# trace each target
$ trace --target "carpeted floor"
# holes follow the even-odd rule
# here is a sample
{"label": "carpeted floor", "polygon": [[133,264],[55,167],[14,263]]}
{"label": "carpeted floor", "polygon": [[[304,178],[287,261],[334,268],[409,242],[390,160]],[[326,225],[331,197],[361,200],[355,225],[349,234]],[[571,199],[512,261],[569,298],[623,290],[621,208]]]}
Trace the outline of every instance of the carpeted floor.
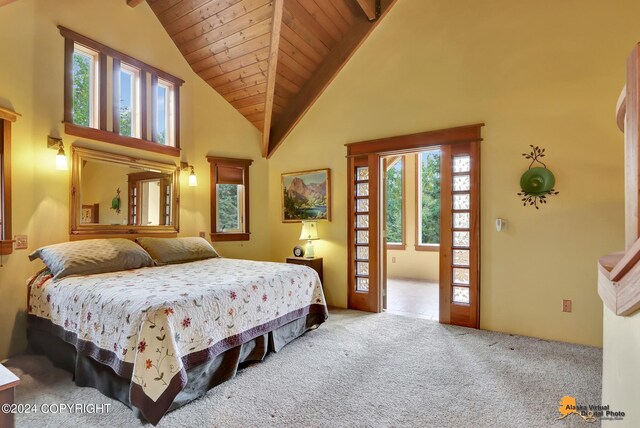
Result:
{"label": "carpeted floor", "polygon": [[[600,423],[587,424],[574,414],[558,422],[558,401],[565,395],[575,396],[580,404],[600,404],[601,378],[601,349],[441,325],[432,321],[389,314],[368,314],[345,310],[333,310],[328,322],[285,347],[281,352],[268,356],[265,361],[240,371],[236,378],[211,390],[207,395],[165,416],[158,426],[163,427],[541,427],[595,427]],[[37,413],[18,415],[16,427],[133,427],[146,425],[134,418],[128,408],[90,388],[79,388],[72,383],[70,374],[55,368],[44,357],[25,355],[11,358],[6,365],[23,379],[16,392],[18,403],[112,403],[109,414],[69,414],[57,415]]]}

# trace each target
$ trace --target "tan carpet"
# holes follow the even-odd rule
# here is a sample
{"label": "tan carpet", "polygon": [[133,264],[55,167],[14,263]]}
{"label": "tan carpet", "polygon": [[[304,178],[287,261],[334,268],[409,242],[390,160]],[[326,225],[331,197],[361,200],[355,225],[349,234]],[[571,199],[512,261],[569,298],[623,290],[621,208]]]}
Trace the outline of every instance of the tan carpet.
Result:
{"label": "tan carpet", "polygon": [[[587,424],[574,415],[557,422],[559,398],[570,394],[584,404],[599,404],[601,387],[601,349],[441,325],[432,321],[388,314],[366,314],[353,311],[339,310],[331,313],[329,321],[317,330],[309,332],[263,362],[240,371],[236,378],[211,390],[206,396],[165,416],[158,426],[163,427],[484,427],[594,427],[600,424]],[[71,414],[56,415],[37,413],[18,415],[17,427],[122,427],[151,426],[138,421],[124,405],[106,398],[94,389],[76,387],[71,380],[71,375],[53,367],[44,357],[24,355],[13,358],[6,365],[24,380],[17,390],[17,400],[21,403],[112,403],[111,410],[107,415]]]}

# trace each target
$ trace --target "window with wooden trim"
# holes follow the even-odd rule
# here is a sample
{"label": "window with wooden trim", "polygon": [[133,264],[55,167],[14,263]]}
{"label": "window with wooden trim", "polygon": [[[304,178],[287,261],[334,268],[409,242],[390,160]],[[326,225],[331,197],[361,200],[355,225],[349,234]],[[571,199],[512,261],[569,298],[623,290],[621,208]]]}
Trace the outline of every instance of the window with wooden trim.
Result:
{"label": "window with wooden trim", "polygon": [[212,241],[244,241],[250,239],[249,180],[249,167],[253,161],[249,159],[241,159],[206,156],[210,164],[211,184],[211,231],[210,235]]}
{"label": "window with wooden trim", "polygon": [[0,108],[0,255],[6,255],[11,253],[13,249],[11,213],[11,124],[16,120],[18,115],[14,112]]}
{"label": "window with wooden trim", "polygon": [[385,188],[386,206],[386,236],[387,248],[392,249],[405,249],[405,200],[404,196],[405,180],[405,163],[404,156],[391,156],[385,158],[386,178]]}
{"label": "window with wooden trim", "polygon": [[438,251],[440,242],[440,150],[429,150],[417,154],[416,180],[417,204],[417,213],[416,217],[417,233],[415,250]]}
{"label": "window with wooden trim", "polygon": [[59,25],[60,31],[65,40],[64,114],[65,132],[72,135],[175,156],[180,156],[179,91],[184,81],[163,71]]}

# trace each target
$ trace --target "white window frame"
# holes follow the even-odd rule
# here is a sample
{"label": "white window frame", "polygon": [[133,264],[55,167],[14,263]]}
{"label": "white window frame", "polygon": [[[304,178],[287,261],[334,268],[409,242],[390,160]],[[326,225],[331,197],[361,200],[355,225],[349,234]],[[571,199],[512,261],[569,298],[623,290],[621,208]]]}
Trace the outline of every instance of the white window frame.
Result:
{"label": "white window frame", "polygon": [[89,98],[90,96],[89,104],[90,111],[89,114],[89,127],[94,128],[99,128],[99,78],[99,53],[78,43],[74,43],[74,54],[78,54],[87,57],[91,59],[89,88],[90,88]]}
{"label": "white window frame", "polygon": [[[158,89],[161,87],[165,89],[166,96],[165,97],[165,145],[175,147],[175,132],[176,126],[175,122],[176,118],[175,111],[175,92],[173,83],[160,78],[159,77],[156,91],[156,95],[159,99]],[[153,113],[155,122],[159,124],[158,109],[156,105],[156,111]]]}
{"label": "white window frame", "polygon": [[[244,185],[238,184],[234,184],[238,187],[237,196],[238,218],[238,228],[232,229],[217,230],[214,232],[221,233],[243,233],[245,228],[244,225]],[[216,224],[218,229],[220,225],[220,215],[219,217],[220,205],[219,200],[216,203]],[[215,184],[216,188],[216,194],[219,199],[220,191],[218,191],[220,184]]]}
{"label": "white window frame", "polygon": [[[121,62],[120,65],[120,74],[124,73],[129,74],[132,78],[131,92],[130,96],[132,101],[131,106],[132,116],[131,137],[140,138],[141,134],[141,122],[140,107],[141,99],[140,76],[140,70],[128,64]],[[120,90],[122,90],[122,85],[120,84]],[[121,79],[121,75],[117,77]]]}

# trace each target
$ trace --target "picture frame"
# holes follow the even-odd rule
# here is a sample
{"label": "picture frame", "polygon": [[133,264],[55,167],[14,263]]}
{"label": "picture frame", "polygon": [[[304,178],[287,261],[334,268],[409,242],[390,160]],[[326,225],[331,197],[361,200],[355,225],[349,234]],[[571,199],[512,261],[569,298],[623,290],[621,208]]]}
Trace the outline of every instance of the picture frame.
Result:
{"label": "picture frame", "polygon": [[330,168],[285,173],[281,174],[281,214],[283,223],[292,223],[299,222],[306,220],[331,221]]}
{"label": "picture frame", "polygon": [[80,224],[99,224],[99,204],[93,204],[91,205],[85,204],[82,205]]}

